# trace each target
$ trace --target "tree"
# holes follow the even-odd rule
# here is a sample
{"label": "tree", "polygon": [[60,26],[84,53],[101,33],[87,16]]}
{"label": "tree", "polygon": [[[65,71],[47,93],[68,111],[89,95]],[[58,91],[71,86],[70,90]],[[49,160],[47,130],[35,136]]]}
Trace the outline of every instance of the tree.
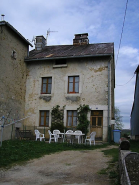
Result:
{"label": "tree", "polygon": [[114,111],[115,117],[115,129],[121,129],[125,126],[124,125],[122,122],[122,116],[120,115],[120,111],[118,107],[115,107]]}

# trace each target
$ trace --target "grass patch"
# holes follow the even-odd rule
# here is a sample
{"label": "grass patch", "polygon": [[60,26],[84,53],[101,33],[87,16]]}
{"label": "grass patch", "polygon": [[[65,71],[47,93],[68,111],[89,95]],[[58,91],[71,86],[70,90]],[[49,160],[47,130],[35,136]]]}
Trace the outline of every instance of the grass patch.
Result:
{"label": "grass patch", "polygon": [[0,147],[0,167],[9,167],[14,164],[17,164],[22,163],[28,161],[32,159],[41,157],[45,155],[48,155],[52,153],[70,150],[92,150],[105,147],[109,144],[97,145],[93,146],[87,145],[82,144],[82,145],[77,144],[61,143],[53,143],[49,144],[44,142],[35,141],[23,140],[9,140],[7,141],[3,141],[2,147]]}
{"label": "grass patch", "polygon": [[67,163],[64,165],[68,166],[71,166],[71,163]]}
{"label": "grass patch", "polygon": [[131,152],[135,152],[139,153],[139,141],[135,140],[131,140],[129,141],[130,143],[130,148]]}
{"label": "grass patch", "polygon": [[103,175],[107,174],[107,168],[101,170],[97,173],[101,174],[105,174]]}
{"label": "grass patch", "polygon": [[112,159],[108,162],[109,164],[107,168],[106,169],[102,169],[99,173],[100,174],[105,174],[105,175],[107,174],[112,181],[112,183],[116,185],[120,185],[119,178],[118,164],[119,150],[118,148],[111,148],[113,149],[103,150],[101,151],[105,154],[104,155],[112,157]]}
{"label": "grass patch", "polygon": [[112,157],[112,160],[111,158],[110,163],[114,163],[118,161],[119,153],[119,149],[118,148],[115,148],[107,150],[103,150],[101,151],[105,153],[103,154],[111,157]]}

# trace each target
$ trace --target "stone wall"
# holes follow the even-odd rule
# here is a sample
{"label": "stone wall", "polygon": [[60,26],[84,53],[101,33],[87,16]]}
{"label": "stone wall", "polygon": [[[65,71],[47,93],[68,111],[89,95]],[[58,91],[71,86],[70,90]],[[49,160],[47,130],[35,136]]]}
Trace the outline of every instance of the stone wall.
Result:
{"label": "stone wall", "polygon": [[131,152],[128,150],[119,150],[119,163],[120,179],[120,183],[123,185],[138,185],[139,183],[139,154],[137,153]]}
{"label": "stone wall", "polygon": [[[0,38],[0,117],[4,115],[7,120],[8,121],[4,124],[8,124],[11,120],[15,120],[20,119],[24,117],[25,100],[26,84],[26,65],[24,61],[24,59],[27,55],[28,51],[28,45],[13,31],[8,27],[5,25],[1,25]],[[12,137],[11,136],[10,132],[6,128],[4,132],[7,130],[7,132],[3,134],[5,139],[9,139]]]}

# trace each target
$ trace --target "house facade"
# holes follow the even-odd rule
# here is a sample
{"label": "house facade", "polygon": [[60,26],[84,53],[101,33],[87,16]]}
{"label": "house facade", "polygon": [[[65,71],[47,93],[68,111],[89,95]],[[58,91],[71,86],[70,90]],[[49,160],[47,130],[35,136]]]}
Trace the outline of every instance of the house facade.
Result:
{"label": "house facade", "polygon": [[[24,117],[25,102],[26,84],[26,63],[24,62],[24,58],[28,56],[29,52],[29,45],[31,45],[14,27],[7,22],[5,21],[0,21],[0,118],[4,115],[6,120],[7,120],[5,124],[12,122],[12,120],[17,119],[15,120],[20,119]],[[4,128],[3,139],[3,140],[8,139],[10,139],[12,134],[11,132],[12,130],[10,126],[8,128],[8,126]],[[1,136],[1,131],[0,134]]]}
{"label": "house facade", "polygon": [[131,117],[130,121],[131,127],[131,139],[139,139],[139,122],[138,124],[139,117],[139,113],[138,115],[139,111],[139,65],[135,71],[136,77],[135,87],[134,96],[134,100],[131,113]]}
{"label": "house facade", "polygon": [[[25,122],[25,126],[34,126],[41,130],[46,129],[46,130],[50,129],[52,120],[51,112],[53,108],[58,105],[62,108],[64,106],[64,113],[63,118],[64,126],[68,128],[76,128],[78,123],[77,116],[77,109],[79,106],[84,104],[89,106],[91,110],[88,114],[88,120],[90,121],[89,132],[96,131],[96,137],[98,140],[107,141],[108,137],[108,128],[111,124],[111,121],[114,117],[114,98],[115,78],[114,55],[114,43],[109,43],[89,44],[88,33],[76,34],[72,45],[45,46],[46,41],[43,36],[37,36],[34,50],[30,51],[29,56],[25,58],[25,63],[27,66],[26,93],[25,98],[25,115],[31,115]],[[48,137],[47,132],[46,133],[46,137]]]}

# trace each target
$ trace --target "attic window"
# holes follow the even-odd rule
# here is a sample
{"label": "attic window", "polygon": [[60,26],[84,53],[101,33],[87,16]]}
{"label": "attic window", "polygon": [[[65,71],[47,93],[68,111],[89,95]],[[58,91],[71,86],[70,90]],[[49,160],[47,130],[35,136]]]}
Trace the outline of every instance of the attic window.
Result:
{"label": "attic window", "polygon": [[59,60],[55,60],[55,65],[63,65],[67,64],[67,63],[66,59],[57,59]]}
{"label": "attic window", "polygon": [[16,60],[17,56],[17,54],[15,50],[13,50],[12,53],[11,57]]}

